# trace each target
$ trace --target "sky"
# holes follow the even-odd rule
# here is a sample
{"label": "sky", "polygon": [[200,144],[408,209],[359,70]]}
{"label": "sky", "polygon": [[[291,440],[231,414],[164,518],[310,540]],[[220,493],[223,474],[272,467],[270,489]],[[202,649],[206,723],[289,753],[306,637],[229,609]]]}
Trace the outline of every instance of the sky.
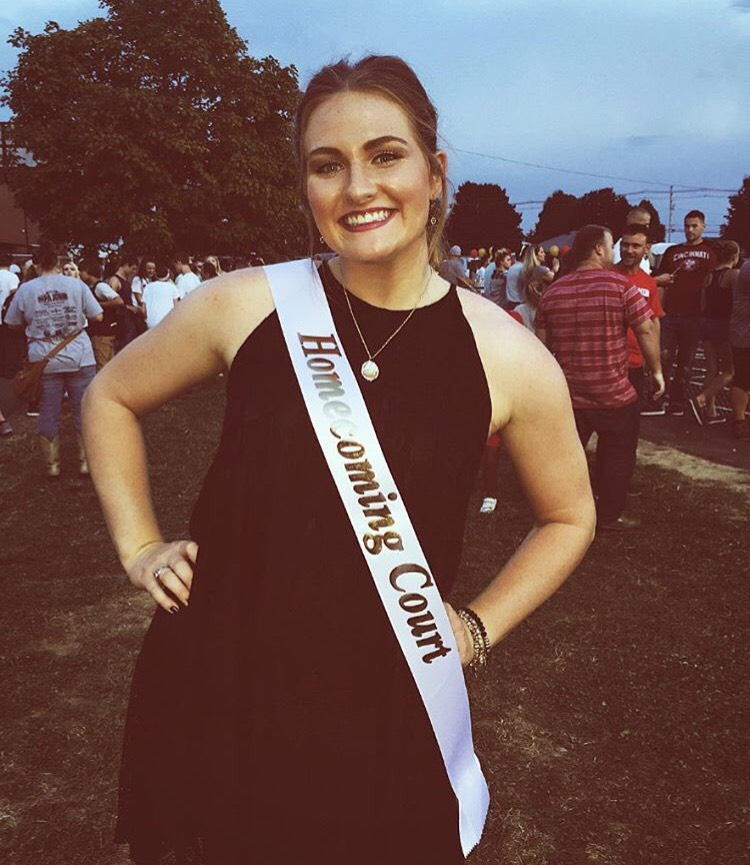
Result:
{"label": "sky", "polygon": [[[542,201],[557,188],[577,195],[608,185],[634,202],[649,196],[668,225],[668,187],[674,185],[674,239],[679,239],[683,215],[694,207],[707,213],[707,234],[717,234],[727,212],[727,191],[737,191],[750,168],[750,0],[573,0],[566,4],[553,0],[332,0],[323,3],[288,0],[223,0],[224,13],[257,58],[270,55],[298,70],[302,87],[319,66],[345,55],[356,58],[368,52],[399,54],[414,67],[439,111],[442,146],[449,156],[449,175],[454,187],[465,181],[501,184],[523,215],[523,230],[532,231]],[[14,67],[15,51],[3,41],[18,25],[36,34],[50,18],[65,28],[102,13],[95,0],[4,0],[0,17],[0,70]]]}

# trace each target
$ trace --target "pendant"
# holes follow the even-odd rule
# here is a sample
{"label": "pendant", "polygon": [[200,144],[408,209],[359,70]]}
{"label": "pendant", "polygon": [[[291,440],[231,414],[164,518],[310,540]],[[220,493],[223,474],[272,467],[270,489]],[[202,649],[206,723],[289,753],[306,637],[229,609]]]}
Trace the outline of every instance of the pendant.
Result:
{"label": "pendant", "polygon": [[361,373],[365,380],[371,382],[378,378],[379,374],[379,368],[373,359],[369,359],[363,363],[361,369]]}

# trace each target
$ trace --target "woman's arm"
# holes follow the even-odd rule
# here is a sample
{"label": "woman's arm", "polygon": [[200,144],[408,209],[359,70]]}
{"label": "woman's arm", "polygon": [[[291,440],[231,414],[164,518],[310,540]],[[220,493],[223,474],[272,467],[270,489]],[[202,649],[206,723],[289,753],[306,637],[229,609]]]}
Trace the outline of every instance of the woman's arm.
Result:
{"label": "woman's arm", "polygon": [[568,388],[560,367],[533,334],[511,320],[481,318],[469,313],[487,376],[493,403],[493,431],[499,431],[534,514],[534,526],[516,552],[492,581],[469,605],[485,623],[491,645],[497,643],[559,588],[583,558],[594,536],[595,511],[585,456],[576,430]]}
{"label": "woman's arm", "polygon": [[[274,308],[263,274],[243,273],[218,279],[204,289],[195,291],[155,328],[132,342],[99,372],[85,394],[82,411],[85,446],[92,477],[120,560],[135,585],[147,589],[165,609],[173,609],[174,603],[153,578],[151,565],[168,564],[185,586],[173,580],[174,592],[185,603],[192,575],[188,559],[194,559],[195,550],[184,541],[162,550],[163,540],[153,508],[148,478],[146,453],[139,419],[186,389],[227,369],[241,343]],[[156,553],[166,558],[163,562],[153,560]]]}

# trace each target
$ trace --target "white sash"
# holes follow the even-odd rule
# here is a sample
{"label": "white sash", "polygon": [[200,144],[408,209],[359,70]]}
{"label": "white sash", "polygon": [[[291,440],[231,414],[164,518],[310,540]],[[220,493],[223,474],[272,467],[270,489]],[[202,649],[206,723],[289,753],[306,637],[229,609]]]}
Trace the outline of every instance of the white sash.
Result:
{"label": "white sash", "polygon": [[427,710],[459,808],[459,835],[465,857],[480,841],[489,804],[489,792],[473,747],[468,697],[455,639],[438,590],[379,443],[357,381],[339,340],[319,275],[310,259],[265,267],[286,343],[312,424],[393,629]]}

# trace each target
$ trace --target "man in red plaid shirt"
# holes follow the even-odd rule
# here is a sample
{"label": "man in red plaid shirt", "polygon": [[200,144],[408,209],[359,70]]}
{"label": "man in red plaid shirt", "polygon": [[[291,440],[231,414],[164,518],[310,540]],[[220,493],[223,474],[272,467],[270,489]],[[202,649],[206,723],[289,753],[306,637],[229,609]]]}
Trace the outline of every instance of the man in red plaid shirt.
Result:
{"label": "man in red plaid shirt", "polygon": [[640,417],[637,396],[628,376],[627,330],[632,327],[654,381],[657,397],[664,393],[658,337],[649,305],[626,277],[613,271],[613,239],[610,230],[601,226],[589,225],[578,231],[572,248],[565,260],[566,275],[560,277],[544,292],[536,316],[536,332],[556,357],[565,375],[570,391],[578,431],[584,448],[595,431],[599,435],[592,481],[597,503],[597,525],[599,530],[623,531],[638,526],[638,521],[623,516],[629,484],[635,467]]}

